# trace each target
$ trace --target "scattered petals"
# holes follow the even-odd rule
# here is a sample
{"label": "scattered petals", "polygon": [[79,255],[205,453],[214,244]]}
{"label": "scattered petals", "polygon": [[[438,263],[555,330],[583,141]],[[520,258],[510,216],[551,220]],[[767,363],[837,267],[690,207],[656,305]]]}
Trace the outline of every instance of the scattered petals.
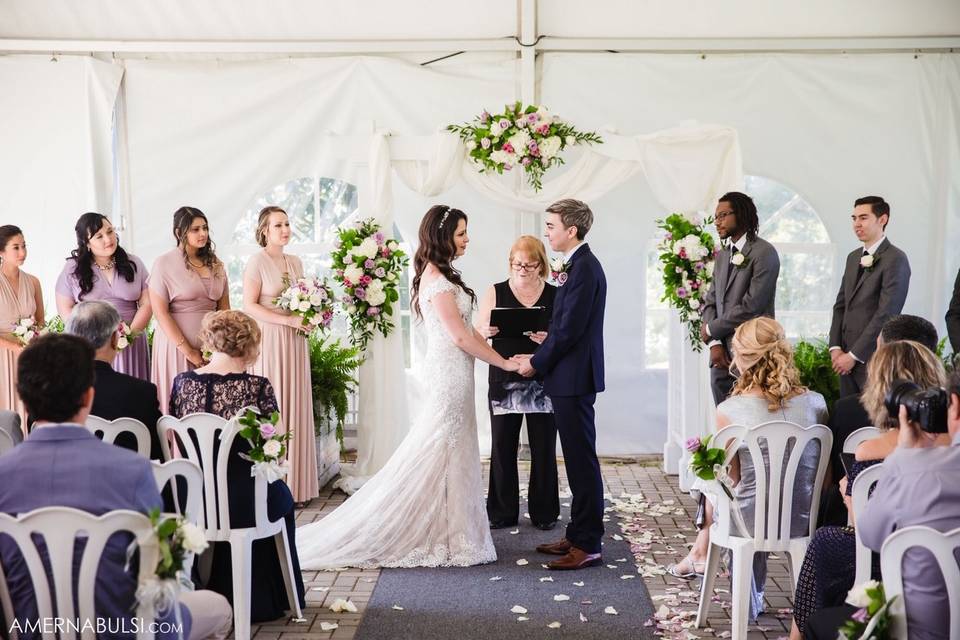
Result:
{"label": "scattered petals", "polygon": [[553,596],[553,600],[559,602],[571,600],[569,596],[565,594],[558,594]]}
{"label": "scattered petals", "polygon": [[586,622],[588,621],[587,617],[582,613],[584,612],[580,612],[579,615],[580,621],[582,622]]}
{"label": "scattered petals", "polygon": [[329,587],[323,586],[319,587],[313,587],[310,589],[314,591],[327,592],[329,589]]}
{"label": "scattered petals", "polygon": [[633,579],[637,576],[633,574],[627,574],[625,575],[621,575],[621,580],[624,580]]}
{"label": "scattered petals", "polygon": [[611,606],[607,606],[604,610],[605,615],[606,614],[613,615],[618,615],[618,614],[617,610],[613,607]]}
{"label": "scattered petals", "polygon": [[578,582],[573,582],[574,585],[579,587],[583,587],[584,586],[584,582],[582,581],[576,581]]}
{"label": "scattered petals", "polygon": [[619,541],[623,540],[623,538],[621,535],[617,534],[614,534],[610,537],[614,540]]}
{"label": "scattered petals", "polygon": [[529,562],[525,559],[521,559],[516,560],[516,564],[519,566],[524,566],[529,564]]}
{"label": "scattered petals", "polygon": [[336,598],[329,608],[334,613],[348,612],[351,613],[357,613],[358,609],[354,603],[347,599]]}
{"label": "scattered petals", "polygon": [[529,618],[525,616],[518,616],[517,621],[520,622],[526,621],[530,619]]}
{"label": "scattered petals", "polygon": [[489,577],[489,581],[500,581],[503,579],[502,576],[494,576],[490,578]]}
{"label": "scattered petals", "polygon": [[540,577],[539,580],[541,583],[546,582],[553,582],[554,580],[553,578],[548,576],[549,577]]}
{"label": "scattered petals", "polygon": [[607,564],[607,568],[614,569],[615,569],[619,568],[618,565]]}
{"label": "scattered petals", "polygon": [[547,627],[553,629],[557,629],[561,627],[561,623],[557,621],[555,621],[547,625]]}
{"label": "scattered petals", "polygon": [[519,529],[514,529],[516,530],[512,530],[508,533],[511,535],[515,535],[519,534]]}
{"label": "scattered petals", "polygon": [[322,631],[331,631],[336,629],[340,626],[336,623],[334,623],[323,621],[319,624]]}
{"label": "scattered petals", "polygon": [[392,606],[392,609],[398,611],[403,611],[404,609],[403,607],[395,604],[395,605]]}
{"label": "scattered petals", "polygon": [[529,612],[526,608],[519,605],[516,605],[510,609],[511,612],[517,614],[525,614]]}
{"label": "scattered petals", "polygon": [[294,617],[296,618],[291,618],[291,622],[298,623],[305,623],[309,620],[308,619],[304,617]]}

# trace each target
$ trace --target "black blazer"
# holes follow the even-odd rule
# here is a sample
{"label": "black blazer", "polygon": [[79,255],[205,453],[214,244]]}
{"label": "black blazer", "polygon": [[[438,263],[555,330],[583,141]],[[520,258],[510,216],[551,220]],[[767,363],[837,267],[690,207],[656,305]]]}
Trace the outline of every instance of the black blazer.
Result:
{"label": "black blazer", "polygon": [[828,425],[833,434],[832,459],[835,480],[839,481],[844,473],[840,457],[845,439],[854,431],[863,427],[871,426],[872,422],[866,410],[861,403],[858,395],[850,395],[838,399],[834,404]]}
{"label": "black blazer", "polygon": [[[123,417],[134,418],[144,423],[150,432],[151,442],[151,459],[163,461],[157,426],[157,422],[161,416],[156,385],[151,383],[113,370],[110,364],[97,360],[95,364],[95,394],[91,414],[107,420],[112,420]],[[136,442],[130,434],[121,434],[116,444],[136,451]]]}
{"label": "black blazer", "polygon": [[599,261],[592,253],[588,245],[584,244],[570,258],[567,282],[558,289],[554,302],[553,312],[547,339],[537,348],[530,363],[543,378],[545,392],[552,396],[574,396],[594,394],[604,390],[604,362],[603,329],[606,289],[605,275]]}

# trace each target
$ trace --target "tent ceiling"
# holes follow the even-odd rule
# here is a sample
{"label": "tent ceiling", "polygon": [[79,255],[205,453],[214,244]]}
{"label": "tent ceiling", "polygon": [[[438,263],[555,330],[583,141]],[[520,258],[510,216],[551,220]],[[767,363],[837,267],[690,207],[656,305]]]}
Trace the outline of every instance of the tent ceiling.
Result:
{"label": "tent ceiling", "polygon": [[712,0],[515,0],[445,0],[441,2],[378,0],[284,0],[268,3],[261,0],[83,0],[1,0],[0,5],[0,39],[180,41],[446,40],[510,38],[519,34],[520,2],[537,2],[537,33],[549,37],[578,38],[781,38],[813,37],[948,36],[960,34],[960,2],[956,0],[911,0],[908,6],[901,0],[726,0],[719,2]]}

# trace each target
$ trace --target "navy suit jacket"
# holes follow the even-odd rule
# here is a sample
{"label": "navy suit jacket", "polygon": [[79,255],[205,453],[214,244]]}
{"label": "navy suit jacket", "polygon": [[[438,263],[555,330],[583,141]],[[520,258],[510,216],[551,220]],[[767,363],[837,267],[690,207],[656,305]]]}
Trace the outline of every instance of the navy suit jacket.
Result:
{"label": "navy suit jacket", "polygon": [[585,243],[571,257],[567,271],[568,279],[556,294],[551,322],[546,340],[539,346],[531,359],[531,364],[543,379],[545,392],[552,396],[576,396],[594,394],[604,390],[603,324],[606,292],[606,281],[602,266]]}
{"label": "navy suit jacket", "polygon": [[[150,459],[163,461],[162,451],[156,424],[161,416],[156,385],[149,382],[115,371],[110,364],[97,360],[95,364],[96,378],[94,387],[96,392],[90,414],[108,420],[126,417],[137,419],[147,427],[150,433],[151,443]],[[121,433],[115,444],[136,452],[136,440],[131,434]]]}
{"label": "navy suit jacket", "polygon": [[[0,512],[15,515],[50,506],[72,507],[97,515],[119,509],[129,509],[147,514],[152,508],[162,508],[162,501],[156,486],[150,461],[130,451],[101,441],[83,427],[76,425],[49,425],[35,428],[24,442],[0,458]],[[112,536],[105,548],[96,583],[95,606],[98,616],[115,620],[131,618],[136,586],[136,574],[124,571],[129,534]],[[22,626],[24,619],[36,620],[36,610],[29,573],[15,544],[6,536],[0,539],[0,551],[13,605]],[[181,605],[184,638],[188,638],[191,620],[188,609]],[[173,622],[173,612],[168,612],[157,621]],[[157,634],[157,638],[176,638],[176,634]],[[75,560],[79,568],[79,554]]]}

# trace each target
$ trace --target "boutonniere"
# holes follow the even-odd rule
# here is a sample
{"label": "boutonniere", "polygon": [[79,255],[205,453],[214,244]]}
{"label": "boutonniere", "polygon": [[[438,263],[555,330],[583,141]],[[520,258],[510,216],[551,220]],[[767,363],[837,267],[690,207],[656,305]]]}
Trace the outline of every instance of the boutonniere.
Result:
{"label": "boutonniere", "polygon": [[861,267],[863,267],[865,271],[872,271],[879,259],[879,258],[869,253],[862,256],[859,263]]}
{"label": "boutonniere", "polygon": [[558,286],[563,286],[566,282],[568,278],[569,263],[562,256],[552,259],[550,262],[551,278],[556,282]]}
{"label": "boutonniere", "polygon": [[742,268],[747,265],[749,261],[745,255],[741,252],[736,252],[731,258],[730,263],[739,268]]}

